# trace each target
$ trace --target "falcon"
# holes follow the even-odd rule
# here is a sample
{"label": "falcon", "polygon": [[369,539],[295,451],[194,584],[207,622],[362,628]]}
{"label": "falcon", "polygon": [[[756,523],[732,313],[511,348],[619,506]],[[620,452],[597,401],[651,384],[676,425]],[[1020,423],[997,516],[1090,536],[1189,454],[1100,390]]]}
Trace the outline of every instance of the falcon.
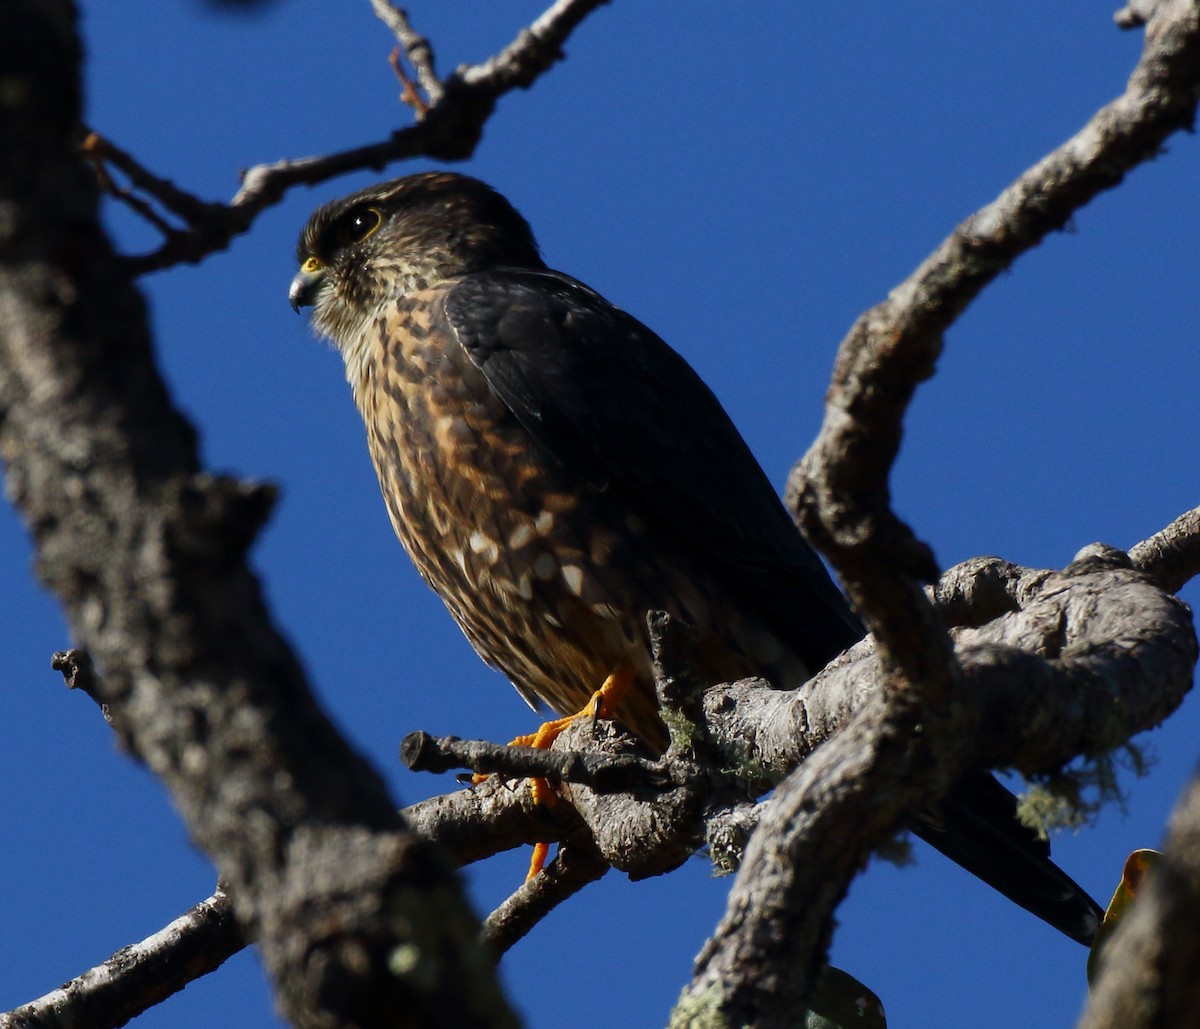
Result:
{"label": "falcon", "polygon": [[[576,712],[592,709],[616,719],[659,748],[666,734],[657,711],[646,621],[647,611],[662,609],[695,629],[693,667],[699,678],[716,683],[756,675],[781,688],[795,687],[864,635],[862,625],[796,528],[748,447],[711,391],[681,357],[649,329],[582,283],[545,265],[527,221],[497,191],[469,176],[436,172],[403,177],[328,203],[313,214],[301,233],[289,296],[293,308],[311,307],[313,326],[340,350],[393,528],[423,578],[439,595],[480,656],[507,676],[527,703],[565,715],[536,739],[541,745]],[[921,815],[913,831],[1016,902],[1075,939],[1090,943],[1100,915],[1096,903],[1048,859],[1048,848],[1015,820],[1015,799],[992,776],[980,773],[958,782],[937,809]]]}

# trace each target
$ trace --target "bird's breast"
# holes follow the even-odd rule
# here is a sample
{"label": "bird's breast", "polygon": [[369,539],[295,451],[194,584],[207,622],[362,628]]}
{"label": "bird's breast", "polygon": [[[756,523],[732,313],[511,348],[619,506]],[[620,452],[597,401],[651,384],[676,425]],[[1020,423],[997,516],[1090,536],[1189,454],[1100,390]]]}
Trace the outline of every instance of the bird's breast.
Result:
{"label": "bird's breast", "polygon": [[617,662],[643,649],[640,615],[632,611],[617,568],[639,536],[637,521],[618,514],[620,525],[597,513],[595,491],[542,449],[489,387],[436,315],[436,299],[417,296],[391,307],[375,326],[376,343],[355,394],[367,431],[369,447],[393,527],[423,577],[442,598],[482,657],[506,672],[530,702],[538,699],[561,711],[580,707]]}

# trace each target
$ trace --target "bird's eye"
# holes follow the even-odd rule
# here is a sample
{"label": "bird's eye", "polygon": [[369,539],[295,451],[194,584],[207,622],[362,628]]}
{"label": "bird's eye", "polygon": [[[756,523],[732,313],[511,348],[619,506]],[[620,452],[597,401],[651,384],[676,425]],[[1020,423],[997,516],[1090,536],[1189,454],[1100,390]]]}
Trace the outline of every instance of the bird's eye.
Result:
{"label": "bird's eye", "polygon": [[382,214],[377,208],[362,208],[352,212],[344,218],[339,229],[339,235],[343,243],[352,244],[361,242],[374,233],[382,223]]}

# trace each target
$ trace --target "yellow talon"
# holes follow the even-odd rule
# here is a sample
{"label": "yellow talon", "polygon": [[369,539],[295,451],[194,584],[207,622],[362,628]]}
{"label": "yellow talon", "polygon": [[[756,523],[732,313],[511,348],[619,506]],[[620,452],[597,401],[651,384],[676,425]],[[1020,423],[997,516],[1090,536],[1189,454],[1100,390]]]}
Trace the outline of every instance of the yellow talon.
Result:
{"label": "yellow talon", "polygon": [[[509,746],[528,746],[537,749],[549,749],[557,738],[568,726],[581,717],[600,718],[611,718],[633,685],[633,668],[623,661],[606,679],[581,710],[574,714],[543,723],[534,733],[517,737],[510,742]],[[550,807],[556,802],[557,796],[548,781],[539,777],[531,777],[529,781],[533,803]],[[549,852],[548,843],[536,843],[534,849],[526,882],[535,877],[545,866]],[[477,773],[470,779],[474,786],[486,780],[487,775]]]}
{"label": "yellow talon", "polygon": [[539,842],[534,845],[529,868],[525,879],[526,883],[535,878],[545,868],[549,854],[549,844],[545,842]]}

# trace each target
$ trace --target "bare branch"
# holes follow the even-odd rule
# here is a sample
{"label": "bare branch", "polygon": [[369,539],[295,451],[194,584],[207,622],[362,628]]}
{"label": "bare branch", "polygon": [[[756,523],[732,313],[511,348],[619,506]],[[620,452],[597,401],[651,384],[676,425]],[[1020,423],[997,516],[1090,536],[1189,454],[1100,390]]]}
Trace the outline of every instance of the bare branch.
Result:
{"label": "bare branch", "polygon": [[85,1025],[92,1029],[106,1029],[121,1026],[144,1011],[185,987],[189,982],[211,972],[246,945],[235,919],[229,896],[218,887],[218,891],[142,942],[121,949],[105,962],[38,999],[0,1015],[0,1029],[52,1029]]}
{"label": "bare branch", "polygon": [[392,30],[417,74],[419,83],[429,103],[435,104],[439,102],[445,90],[436,74],[433,50],[428,39],[413,29],[406,11],[385,0],[370,0],[376,16]]}
{"label": "bare branch", "polygon": [[[754,680],[714,687],[704,695],[708,736],[729,748],[727,759],[756,763],[768,778],[789,775],[770,800],[754,811],[759,820],[717,933],[699,960],[697,977],[687,991],[686,1004],[737,1003],[740,989],[764,1025],[778,1024],[764,1017],[759,991],[801,1002],[798,969],[813,952],[823,952],[830,923],[824,919],[861,860],[860,834],[891,832],[894,814],[921,797],[920,790],[892,777],[876,754],[913,745],[891,731],[879,659],[868,639],[795,691],[784,694]],[[976,730],[961,741],[976,767],[1014,766],[1030,774],[1055,769],[1079,754],[1104,753],[1136,732],[1154,726],[1176,708],[1190,689],[1198,649],[1187,607],[1146,581],[1120,552],[1093,546],[1063,572],[1034,572],[1009,566],[1011,582],[1041,582],[1041,589],[1023,597],[1021,607],[982,626],[957,631],[956,644],[963,677],[963,702],[977,706]],[[728,863],[737,864],[737,854],[721,854]]]}
{"label": "bare branch", "polygon": [[[7,240],[0,263],[0,450],[8,464],[8,493],[32,530],[43,580],[61,599],[75,638],[95,659],[100,695],[147,764],[168,786],[194,840],[213,856],[229,886],[240,926],[257,941],[286,1016],[299,1024],[335,1026],[391,1025],[394,1010],[406,1010],[418,1022],[492,1026],[516,1024],[477,945],[478,925],[445,861],[402,823],[380,777],[338,736],[313,698],[298,661],[272,622],[245,555],[270,506],[270,490],[201,473],[194,431],[171,401],[153,362],[144,306],[99,224],[96,179],[78,151],[80,46],[67,8],[29,0],[0,4],[0,43],[7,72],[27,84],[21,105],[0,105],[0,197],[20,235]],[[11,44],[37,38],[37,48]]]}
{"label": "bare branch", "polygon": [[211,217],[219,211],[221,205],[206,202],[179,188],[169,181],[154,175],[132,156],[98,133],[90,131],[82,145],[83,152],[93,163],[100,164],[106,162],[112,165],[128,178],[133,186],[151,195],[167,209],[185,221],[198,222]]}
{"label": "bare branch", "polygon": [[[1118,184],[1129,169],[1156,155],[1168,134],[1191,125],[1195,112],[1200,64],[1194,9],[1186,0],[1164,4],[1148,32],[1143,54],[1124,95],[1100,110],[1082,131],[1013,182],[998,199],[966,220],[888,299],[861,316],[840,348],[822,433],[790,478],[788,496],[804,526],[833,561],[877,636],[889,644],[906,636],[902,605],[878,601],[891,599],[874,570],[897,565],[916,578],[931,578],[932,558],[888,509],[887,477],[899,443],[901,420],[915,387],[931,374],[942,345],[942,332],[985,285],[1100,192]],[[889,589],[900,595],[904,584],[890,584]]]}
{"label": "bare branch", "polygon": [[482,940],[497,959],[522,938],[553,909],[589,884],[603,877],[610,867],[594,846],[572,844],[560,847],[555,860],[544,870],[525,883],[484,921]]}
{"label": "bare branch", "polygon": [[609,0],[556,0],[529,28],[522,31],[512,43],[497,55],[479,65],[459,67],[453,77],[468,88],[476,88],[490,82],[490,88],[506,92],[514,88],[529,88],[537,78],[564,56],[561,49],[573,30],[596,8]]}
{"label": "bare branch", "polygon": [[[1156,726],[1179,705],[1190,690],[1197,649],[1190,613],[1183,604],[1145,579],[1120,552],[1091,547],[1061,573],[1007,565],[1013,582],[1041,582],[1038,591],[1021,591],[1020,605],[984,625],[961,628],[954,633],[967,702],[978,706],[977,730],[964,740],[975,768],[1014,767],[1030,775],[1050,771],[1080,755],[1105,753],[1136,733]],[[778,779],[839,733],[883,686],[874,644],[869,638],[845,653],[798,689],[784,693],[756,680],[714,686],[704,694],[705,719],[712,738],[728,746],[754,760],[769,778]],[[960,568],[978,566],[978,558],[946,573],[946,580],[961,583]]]}
{"label": "bare branch", "polygon": [[[875,749],[904,746],[876,728],[885,716],[877,696],[830,745],[820,749],[783,782],[762,808],[729,897],[725,915],[697,959],[696,972],[672,1018],[670,1026],[748,1024],[765,1027],[792,1025],[817,974],[813,955],[824,955],[833,926],[829,914],[840,900],[852,874],[859,869],[863,855],[861,836],[876,838],[893,827],[896,808],[905,802],[914,803],[920,798],[898,796]],[[714,1013],[712,1022],[692,1022],[682,1013],[698,1009]],[[790,1010],[792,1018],[775,1016],[775,1009]],[[770,995],[771,1001],[754,1000],[759,993]],[[716,1012],[735,1012],[731,1021]]]}
{"label": "bare branch", "polygon": [[[968,575],[976,573],[985,584],[969,621],[997,604],[990,596],[999,580],[1011,586],[1003,611],[993,622],[956,633],[968,693],[984,712],[978,723],[990,727],[967,743],[982,764],[1016,765],[1028,770],[1055,767],[1081,751],[1098,751],[1163,718],[1188,691],[1195,654],[1187,612],[1134,571],[1120,553],[1092,546],[1063,573],[1025,569],[994,559],[976,559],[947,572],[936,593],[969,597]],[[740,865],[747,837],[766,814],[768,837],[796,818],[806,779],[797,777],[778,794],[791,798],[787,807],[743,804],[718,775],[699,782],[693,765],[644,763],[623,750],[548,752],[423,738],[445,757],[509,776],[569,774],[572,767],[590,769],[576,778],[611,788],[597,768],[648,765],[655,775],[635,774],[639,797],[603,798],[576,788],[550,809],[533,805],[527,785],[494,775],[484,784],[412,805],[402,813],[416,831],[445,847],[459,865],[537,841],[568,841],[557,862],[493,913],[483,931],[500,953],[531,929],[548,911],[609,868],[601,854],[611,854],[631,874],[660,874],[694,851],[704,836],[723,868]],[[721,763],[759,768],[758,793],[777,782],[850,725],[856,740],[877,735],[881,678],[871,643],[866,640],[805,685],[789,694],[754,680],[709,688],[698,710],[701,733]],[[820,807],[789,853],[826,862],[850,837],[830,835]],[[807,775],[823,789],[847,790],[859,774],[832,750],[833,764],[809,768]],[[562,744],[577,747],[595,743],[593,728],[582,722]],[[633,743],[606,723],[602,743],[627,748]],[[79,679],[87,667],[75,654],[61,662]],[[701,793],[675,793],[675,783],[692,783]],[[856,800],[870,814],[870,788]],[[755,909],[767,902],[752,893]]]}
{"label": "bare branch", "polygon": [[[430,102],[416,125],[400,129],[384,140],[330,154],[256,165],[243,174],[241,187],[229,204],[207,203],[192,199],[192,213],[183,215],[188,227],[173,231],[154,252],[127,259],[128,270],[135,275],[202,260],[248,230],[263,210],[279,202],[290,188],[300,185],[313,185],[364,167],[379,170],[398,160],[422,156],[451,161],[464,159],[472,155],[498,99],[516,88],[528,88],[563,56],[561,46],[586,15],[608,0],[558,0],[500,53],[479,65],[459,67],[443,85],[433,72],[432,53],[427,42],[413,31],[402,11],[374,0],[376,11],[400,37]],[[165,204],[167,195],[189,196],[137,166],[141,187]]]}
{"label": "bare branch", "polygon": [[550,807],[533,804],[527,782],[491,778],[479,785],[430,798],[403,809],[403,816],[422,836],[439,844],[457,865],[466,865],[523,845],[572,839],[589,831],[570,804],[556,804]]}
{"label": "bare branch", "polygon": [[428,105],[422,96],[417,84],[410,78],[405,69],[401,57],[401,49],[397,46],[389,56],[389,63],[402,85],[400,97],[401,102],[412,108],[418,120],[424,117],[428,110]]}
{"label": "bare branch", "polygon": [[468,769],[481,774],[497,773],[521,778],[538,777],[557,782],[571,782],[587,785],[598,792],[607,793],[639,787],[655,786],[660,787],[671,783],[671,768],[661,763],[630,754],[605,755],[597,752],[544,750],[527,747],[502,746],[484,741],[466,741],[453,737],[435,738],[423,732],[415,732],[406,736],[401,746],[401,758],[412,771],[444,772],[454,769]]}
{"label": "bare branch", "polygon": [[1200,572],[1200,508],[1195,508],[1182,515],[1162,530],[1130,550],[1129,555],[1135,567],[1151,577],[1169,592],[1176,592]]}
{"label": "bare branch", "polygon": [[702,955],[675,1017],[698,1006],[722,1020],[768,1027],[791,1024],[801,1009],[827,945],[833,910],[873,844],[891,832],[903,814],[938,796],[967,763],[962,741],[976,737],[979,724],[969,706],[947,633],[918,583],[937,578],[934,556],[890,510],[888,479],[899,445],[903,418],[916,386],[931,374],[942,346],[942,333],[988,282],[1098,193],[1117,184],[1128,170],[1156,154],[1168,134],[1191,125],[1200,91],[1200,11],[1186,0],[1162,3],[1149,27],[1143,54],[1124,95],[1100,111],[1080,133],[1019,178],[999,199],[967,220],[888,299],[861,316],[840,348],[820,436],[789,480],[788,498],[805,530],[831,560],[875,637],[886,682],[881,711],[870,719],[871,701],[839,736],[807,760],[776,792],[753,838],[714,940]]}
{"label": "bare branch", "polygon": [[1200,921],[1200,779],[1191,778],[1170,818],[1163,856],[1149,876],[1132,909],[1102,954],[1101,969],[1078,1029],[1150,1029],[1162,1026],[1195,1026],[1200,1008],[1200,978],[1194,973],[1200,961],[1200,935],[1195,930]]}

